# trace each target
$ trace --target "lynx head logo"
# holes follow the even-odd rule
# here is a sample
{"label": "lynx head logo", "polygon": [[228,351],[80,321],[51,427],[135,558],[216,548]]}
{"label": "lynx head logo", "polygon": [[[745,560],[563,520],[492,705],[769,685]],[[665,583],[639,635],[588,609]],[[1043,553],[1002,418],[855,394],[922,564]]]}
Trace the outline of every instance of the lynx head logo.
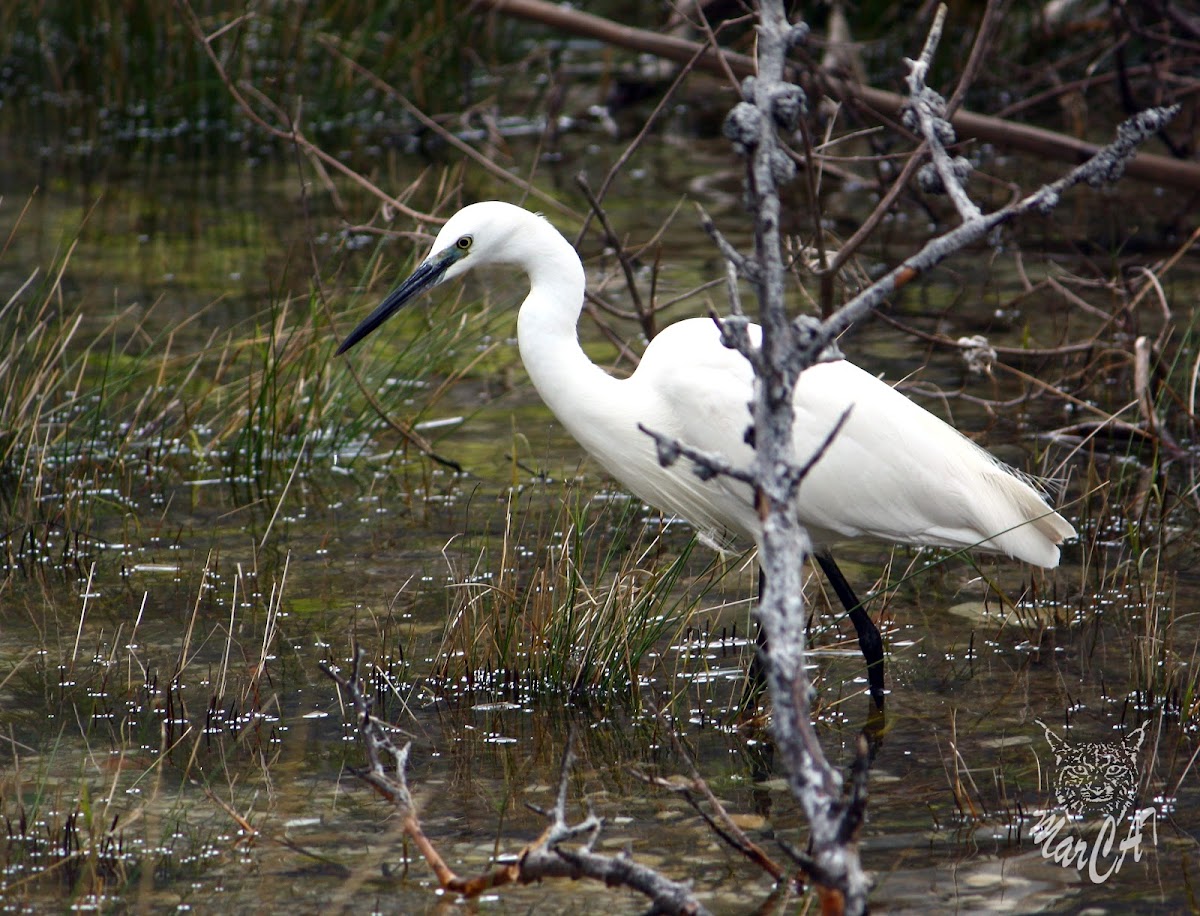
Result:
{"label": "lynx head logo", "polygon": [[1036,720],[1042,728],[1055,756],[1056,768],[1054,783],[1056,801],[1069,815],[1087,820],[1109,816],[1119,823],[1130,812],[1136,797],[1139,779],[1136,756],[1144,740],[1148,721],[1117,742],[1071,743],[1053,733],[1043,722]]}

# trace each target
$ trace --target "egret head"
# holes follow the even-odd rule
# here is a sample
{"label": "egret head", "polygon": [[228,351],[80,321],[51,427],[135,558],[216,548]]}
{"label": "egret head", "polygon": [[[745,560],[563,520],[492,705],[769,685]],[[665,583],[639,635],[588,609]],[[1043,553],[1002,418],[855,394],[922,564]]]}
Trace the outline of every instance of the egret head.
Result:
{"label": "egret head", "polygon": [[521,208],[502,202],[488,201],[470,205],[457,212],[440,230],[426,259],[365,319],[348,335],[336,352],[341,355],[378,327],[403,306],[424,292],[447,280],[457,277],[482,264],[520,263],[519,222],[533,216]]}

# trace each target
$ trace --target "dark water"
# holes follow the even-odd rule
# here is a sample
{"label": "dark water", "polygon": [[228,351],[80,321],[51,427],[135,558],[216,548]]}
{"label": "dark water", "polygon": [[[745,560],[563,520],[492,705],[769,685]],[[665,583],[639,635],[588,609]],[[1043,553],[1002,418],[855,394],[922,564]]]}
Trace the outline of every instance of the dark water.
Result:
{"label": "dark water", "polygon": [[[5,752],[0,794],[11,835],[4,908],[37,911],[63,908],[414,911],[450,906],[386,809],[351,773],[363,760],[347,710],[318,664],[347,665],[354,639],[367,649],[379,714],[413,741],[411,780],[425,829],[452,868],[471,875],[534,839],[545,823],[528,805],[550,806],[568,733],[576,734],[579,760],[569,780],[576,814],[589,805],[607,820],[598,850],[623,851],[693,886],[714,911],[747,912],[769,900],[770,880],[722,845],[680,796],[646,785],[634,771],[670,776],[686,769],[645,700],[664,711],[716,794],[751,836],[784,861],[771,835],[802,844],[805,829],[763,729],[737,723],[729,710],[740,693],[753,574],[744,557],[720,558],[639,506],[628,507],[537,401],[509,345],[520,282],[499,276],[469,284],[461,306],[470,330],[419,387],[389,376],[382,361],[362,353],[354,363],[396,419],[418,416],[439,453],[463,465],[463,474],[419,457],[377,423],[368,436],[323,440],[259,478],[204,448],[204,428],[168,457],[93,450],[98,470],[66,476],[84,489],[85,521],[8,532],[0,666]],[[1021,468],[1067,479],[1068,514],[1086,536],[1051,574],[1004,562],[858,544],[843,551],[844,568],[889,633],[888,723],[874,760],[862,856],[877,879],[875,904],[884,911],[1121,911],[1132,905],[1193,906],[1196,847],[1195,703],[1194,528],[1188,499],[1146,500],[1146,490],[1185,491],[1184,461],[1138,486],[1153,458],[1104,440],[1077,451],[1042,434],[1075,421],[1078,407],[1050,396],[1004,407],[1023,387],[1012,375],[969,376],[957,355],[875,321],[843,342],[850,357],[891,380],[906,379],[921,400]],[[76,184],[69,167],[39,189],[0,264],[6,300],[34,267],[47,272],[83,227],[62,279],[62,299],[84,302],[85,332],[101,333],[110,315],[131,307],[151,348],[175,325],[180,350],[206,345],[214,332],[252,335],[267,303],[308,291],[315,258],[342,334],[408,261],[413,244],[397,240],[363,296],[373,242],[359,247],[318,198],[302,199],[295,170],[265,165],[207,173],[178,168]],[[1084,271],[1087,260],[1065,242],[1111,220],[1118,203],[1084,199],[1057,227],[1033,226],[998,250],[974,252],[893,306],[894,317],[941,337],[986,333],[994,345],[1052,347],[1072,338],[1084,320],[1063,297],[1024,293],[1020,272]],[[1060,731],[1069,717],[1080,740],[1106,741],[1151,718],[1140,767],[1143,804],[1157,807],[1156,832],[1102,884],[1048,860],[1029,837],[1036,811],[1048,803],[1053,757],[1036,718]],[[662,636],[638,666],[638,702],[624,689],[556,692],[522,677],[538,663],[531,643],[512,672],[486,667],[499,637],[486,621],[555,613],[546,585],[571,556],[579,608],[601,607],[612,591],[632,593],[677,561],[678,576],[661,586]],[[729,189],[709,176],[729,164],[719,144],[650,143],[610,202],[614,223],[639,238],[686,192],[733,222]],[[847,767],[869,708],[854,642],[813,581],[821,734],[832,761]],[[634,896],[577,882],[496,890],[474,906],[503,911],[639,911]],[[661,248],[660,297],[714,278],[721,269],[685,207]],[[1079,361],[1081,396],[1102,406],[1129,401],[1127,371]],[[1194,358],[1182,331],[1196,291],[1194,265],[1167,284],[1181,315],[1173,344],[1184,363]],[[6,174],[0,234],[7,236],[37,177],[16,167]],[[58,855],[68,815],[79,810],[75,836],[122,844],[106,854]],[[1112,355],[1157,318],[1128,318],[1097,349]],[[575,165],[604,167],[614,152],[592,135],[580,139]],[[614,266],[592,241],[583,245],[595,288]],[[482,354],[479,363],[443,393],[432,387]],[[699,314],[716,291],[676,307],[674,314]],[[1052,359],[1009,359],[1035,377]],[[854,221],[862,201],[833,212],[838,225]],[[866,269],[904,240],[897,228]],[[451,308],[452,295],[425,305],[427,317]],[[598,360],[613,353],[588,329]],[[249,838],[220,802],[258,831]]]}

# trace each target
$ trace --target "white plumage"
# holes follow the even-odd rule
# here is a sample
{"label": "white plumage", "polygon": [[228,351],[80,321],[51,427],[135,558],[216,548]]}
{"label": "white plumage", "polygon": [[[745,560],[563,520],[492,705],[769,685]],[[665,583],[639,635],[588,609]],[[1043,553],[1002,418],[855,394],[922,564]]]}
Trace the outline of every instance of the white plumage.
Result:
{"label": "white plumage", "polygon": [[[508,264],[527,272],[532,288],[518,311],[518,339],[522,360],[540,396],[584,449],[637,497],[660,509],[683,517],[712,538],[757,538],[758,526],[747,485],[719,477],[702,482],[683,460],[666,469],[659,465],[653,441],[638,424],[748,468],[753,456],[745,441],[753,383],[752,367],[740,354],[723,346],[711,319],[686,319],[667,328],[650,342],[636,371],[627,379],[616,379],[591,362],[578,343],[577,327],[586,281],[580,258],[565,238],[542,217],[504,202],[482,202],[462,208],[440,230],[428,259],[341,344],[342,353],[421,291],[483,264]],[[852,408],[845,426],[799,488],[798,517],[817,547],[862,536],[889,542],[995,551],[1047,568],[1059,564],[1059,545],[1076,532],[1031,484],[945,423],[883,382],[844,359],[818,364],[802,374],[795,392],[794,455],[802,463],[815,452],[847,407]]]}

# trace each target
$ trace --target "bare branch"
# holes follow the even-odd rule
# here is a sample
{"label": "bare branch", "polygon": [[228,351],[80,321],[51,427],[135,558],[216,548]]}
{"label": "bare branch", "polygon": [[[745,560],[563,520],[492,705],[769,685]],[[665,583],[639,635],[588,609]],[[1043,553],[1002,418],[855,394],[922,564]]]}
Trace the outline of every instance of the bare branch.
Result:
{"label": "bare branch", "polygon": [[903,110],[902,119],[905,125],[917,132],[925,139],[931,154],[931,162],[918,171],[918,179],[926,193],[948,193],[962,218],[968,221],[979,217],[982,213],[967,194],[963,185],[971,170],[970,162],[963,157],[951,158],[946,149],[956,139],[953,127],[945,117],[948,113],[945,99],[925,84],[925,79],[942,33],[947,7],[942,3],[938,8],[925,45],[918,60],[907,62],[911,70],[907,80],[910,97],[908,106]]}
{"label": "bare branch", "polygon": [[751,340],[749,329],[751,322],[741,311],[738,295],[736,274],[732,264],[727,261],[727,289],[732,315],[723,317],[710,308],[709,315],[718,329],[722,345],[739,353],[753,366],[757,365],[760,358],[759,347]]}
{"label": "bare branch", "polygon": [[843,415],[816,452],[798,467],[793,453],[794,389],[801,372],[826,357],[833,338],[825,325],[814,319],[791,321],[786,301],[786,273],[782,248],[780,187],[795,178],[796,166],[783,148],[778,134],[795,132],[806,106],[803,92],[785,79],[787,51],[807,31],[788,22],[781,0],[761,0],[757,75],[742,82],[742,100],[731,110],[722,130],[746,163],[746,205],[754,220],[755,270],[749,274],[758,299],[762,338],[758,362],[754,404],[756,503],[762,526],[759,543],[764,586],[756,613],[770,649],[761,654],[773,705],[772,730],[788,775],[790,789],[809,820],[811,853],[797,859],[816,884],[825,911],[865,912],[870,883],[859,859],[855,839],[866,795],[842,799],[842,778],[826,758],[812,720],[811,698],[814,691],[807,674],[801,559],[811,551],[811,542],[796,517],[795,496],[798,483],[834,440],[847,416]]}
{"label": "bare branch", "polygon": [[1152,108],[1126,120],[1118,129],[1116,139],[1064,176],[1017,201],[989,214],[983,214],[928,242],[920,250],[850,301],[824,323],[824,335],[830,342],[897,291],[928,272],[954,253],[984,238],[996,228],[1030,212],[1048,213],[1058,205],[1064,192],[1081,183],[1096,187],[1113,182],[1121,176],[1124,167],[1139,145],[1170,121],[1179,110],[1179,106]]}
{"label": "bare branch", "polygon": [[814,466],[822,459],[841,431],[853,410],[853,405],[842,412],[834,425],[829,431],[816,451],[807,459],[803,465],[789,467],[783,471],[792,490],[792,498],[795,499],[795,492]]}
{"label": "bare branch", "polygon": [[683,456],[694,463],[693,471],[702,480],[709,480],[718,476],[724,476],[754,486],[756,479],[753,473],[734,466],[719,454],[693,448],[675,438],[650,429],[639,422],[638,427],[641,432],[649,436],[655,441],[658,461],[664,467],[670,467]]}
{"label": "bare branch", "polygon": [[[671,880],[625,855],[607,856],[594,853],[590,847],[602,826],[602,820],[592,813],[578,823],[570,824],[566,812],[570,770],[574,759],[572,734],[565,749],[560,767],[558,791],[553,809],[546,816],[550,822],[540,837],[511,860],[472,878],[459,877],[446,863],[423,831],[407,783],[406,770],[411,744],[397,749],[385,725],[371,715],[372,700],[363,688],[361,673],[364,651],[356,646],[350,673],[344,676],[323,663],[320,668],[350,697],[369,766],[355,773],[397,809],[403,832],[414,842],[444,889],[472,899],[489,890],[515,883],[531,883],[554,877],[577,879],[587,878],[629,888],[646,896],[652,902],[653,912],[702,916],[708,912],[692,894],[688,884]],[[565,845],[585,836],[586,842],[577,848]],[[387,763],[394,765],[394,775],[388,771]]]}
{"label": "bare branch", "polygon": [[[307,139],[295,123],[285,118],[276,108],[276,113],[288,126],[283,127],[270,123],[263,118],[246,97],[246,93],[255,94],[252,87],[239,87],[229,75],[213,47],[213,42],[227,30],[228,26],[220,28],[211,36],[206,36],[198,17],[188,0],[176,0],[176,4],[193,36],[200,43],[226,90],[250,120],[271,137],[294,144],[313,160],[341,174],[396,211],[425,222],[435,221],[431,216],[411,208],[399,199],[388,194],[333,155],[328,153]],[[414,189],[411,185],[408,192]]]}
{"label": "bare branch", "polygon": [[639,322],[648,339],[652,339],[656,333],[655,311],[652,305],[648,308],[643,302],[634,274],[634,265],[628,252],[613,228],[600,200],[594,193],[583,171],[576,175],[576,184],[584,194],[593,213],[599,221],[602,227],[606,244],[612,248],[624,274],[627,289]]}
{"label": "bare branch", "polygon": [[739,252],[722,234],[704,209],[697,203],[696,208],[698,212],[702,228],[713,240],[725,260],[733,266],[738,275],[753,283],[759,282],[759,266]]}

